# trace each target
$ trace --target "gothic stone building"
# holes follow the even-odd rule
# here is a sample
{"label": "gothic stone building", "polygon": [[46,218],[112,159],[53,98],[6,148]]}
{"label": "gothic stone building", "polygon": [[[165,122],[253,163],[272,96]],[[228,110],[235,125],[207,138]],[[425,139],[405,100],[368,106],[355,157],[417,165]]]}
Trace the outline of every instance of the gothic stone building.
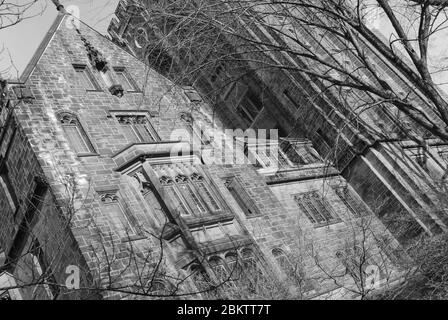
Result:
{"label": "gothic stone building", "polygon": [[[375,149],[360,157],[359,169],[346,174],[324,162],[319,148],[303,135],[282,140],[278,154],[248,147],[244,155],[255,159],[255,163],[207,163],[203,156],[212,149],[218,155],[225,149],[216,139],[208,139],[201,131],[227,128],[226,118],[214,115],[211,106],[193,89],[178,86],[127,51],[84,24],[73,24],[67,15],[60,13],[20,79],[9,84],[9,90],[2,96],[0,127],[0,287],[16,284],[23,287],[1,292],[2,297],[17,299],[114,299],[180,296],[188,298],[241,297],[306,298],[341,297],[355,299],[358,295],[344,288],[359,288],[359,282],[380,288],[399,280],[399,244],[356,191],[356,179],[384,182],[390,192],[402,191],[386,183],[394,178],[371,174],[376,167],[389,165],[382,153]],[[365,248],[369,248],[361,274],[356,274],[354,262]],[[73,277],[73,267],[80,269],[80,284]],[[378,241],[367,235],[381,235],[382,242]],[[336,286],[332,274],[343,282]],[[179,132],[187,132],[189,137],[180,136]],[[280,163],[273,171],[271,163]],[[361,171],[363,165],[372,171]]]}
{"label": "gothic stone building", "polygon": [[[167,26],[176,24],[167,18],[151,16],[151,6],[159,6],[158,2],[143,1],[145,9],[135,5],[133,1],[120,1],[108,31],[114,41],[155,66],[161,72],[172,78],[197,62],[209,61],[208,67],[197,68],[202,71],[190,80],[207,97],[212,92],[217,92],[214,97],[219,105],[216,109],[226,126],[232,128],[277,128],[283,137],[308,139],[323,158],[331,161],[350,185],[405,246],[415,234],[436,234],[447,229],[447,216],[440,201],[441,188],[436,184],[443,176],[448,164],[447,145],[416,126],[392,105],[383,104],[381,108],[359,109],[359,105],[370,99],[367,93],[355,89],[342,94],[304,73],[289,71],[310,63],[294,53],[296,43],[280,33],[290,33],[312,52],[317,52],[321,59],[350,65],[357,70],[365,70],[354,55],[350,55],[340,41],[330,32],[313,27],[313,23],[301,24],[296,21],[308,21],[315,16],[305,8],[284,14],[285,9],[282,4],[257,5],[258,16],[243,21],[245,15],[237,14],[233,20],[238,21],[244,26],[238,29],[237,22],[231,26],[246,38],[258,43],[270,43],[285,50],[271,49],[259,53],[256,47],[247,49],[247,53],[238,53],[238,43],[224,32],[215,37],[214,46],[227,51],[219,54],[232,57],[226,60],[211,51],[203,54],[190,49],[187,61],[168,41],[168,34],[174,31]],[[419,85],[407,77],[377,49],[383,42],[377,39],[382,35],[371,33],[369,37],[359,37],[360,45],[372,63],[393,90],[407,95],[431,114],[429,103]],[[426,152],[409,138],[408,132],[425,139],[428,147]],[[411,223],[405,234],[400,231],[402,226],[395,226],[389,221],[403,219]],[[291,68],[267,68],[253,61],[267,61],[266,65],[285,65]],[[320,20],[313,22],[325,26],[325,22]],[[359,76],[371,78],[368,72]],[[274,28],[283,30],[274,35]],[[232,8],[238,13],[244,9]],[[214,5],[218,6],[220,1],[216,0]],[[390,50],[385,44],[383,50]],[[174,10],[171,4],[168,10]],[[238,73],[243,68],[244,74]]]}

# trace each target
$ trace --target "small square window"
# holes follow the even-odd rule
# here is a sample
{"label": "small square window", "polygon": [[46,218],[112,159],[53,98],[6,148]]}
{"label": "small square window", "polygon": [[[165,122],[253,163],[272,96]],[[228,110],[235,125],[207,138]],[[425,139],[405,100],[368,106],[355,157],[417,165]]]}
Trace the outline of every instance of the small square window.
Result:
{"label": "small square window", "polygon": [[93,76],[90,71],[87,67],[86,65],[73,65],[74,68],[78,78],[86,90],[91,91],[95,91],[99,90],[99,87],[93,77]]}
{"label": "small square window", "polygon": [[122,86],[125,91],[130,92],[134,92],[139,91],[136,86],[133,80],[125,68],[121,67],[114,67],[115,75],[116,73],[118,83]]}

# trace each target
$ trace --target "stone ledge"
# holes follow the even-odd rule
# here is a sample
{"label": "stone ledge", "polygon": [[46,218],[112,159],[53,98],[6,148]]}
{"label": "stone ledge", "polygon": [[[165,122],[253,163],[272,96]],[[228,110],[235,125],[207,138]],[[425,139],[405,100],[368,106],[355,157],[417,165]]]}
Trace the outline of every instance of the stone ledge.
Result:
{"label": "stone ledge", "polygon": [[175,141],[158,141],[160,142],[138,143],[130,144],[111,156],[111,157],[115,162],[117,166],[116,171],[120,171],[138,161],[143,159],[160,158],[169,158],[175,156],[175,157],[188,156],[199,154],[198,152],[194,150],[189,142]]}

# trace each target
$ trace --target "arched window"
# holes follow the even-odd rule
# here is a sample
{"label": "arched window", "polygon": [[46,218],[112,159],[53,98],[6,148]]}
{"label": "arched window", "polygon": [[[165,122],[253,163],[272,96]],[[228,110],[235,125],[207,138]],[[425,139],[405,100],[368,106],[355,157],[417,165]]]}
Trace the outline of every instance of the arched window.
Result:
{"label": "arched window", "polygon": [[212,211],[217,211],[221,210],[221,208],[212,192],[211,188],[210,187],[206,182],[203,176],[200,175],[196,173],[193,173],[190,178],[193,182],[199,191],[201,195],[206,201],[208,206],[211,210]]}
{"label": "arched window", "polygon": [[209,263],[219,281],[224,281],[228,279],[228,273],[224,262],[221,258],[217,256],[214,256],[209,259]]}
{"label": "arched window", "polygon": [[238,262],[238,256],[236,252],[232,251],[228,252],[225,256],[225,261],[232,279],[236,280],[240,277],[241,271],[241,267]]}
{"label": "arched window", "polygon": [[279,248],[273,248],[272,253],[281,269],[289,276],[297,276],[295,270],[296,269],[293,264],[283,250]]}
{"label": "arched window", "polygon": [[206,272],[203,267],[199,264],[198,263],[194,263],[189,267],[189,271],[192,279],[194,283],[199,291],[204,291],[210,288],[210,280]]}
{"label": "arched window", "polygon": [[170,284],[167,282],[163,280],[159,279],[153,279],[155,280],[151,280],[148,284],[150,292],[149,295],[156,299],[166,299],[170,294]]}
{"label": "arched window", "polygon": [[101,203],[101,209],[104,215],[109,223],[111,230],[110,232],[116,234],[122,238],[126,238],[136,236],[139,234],[140,230],[138,227],[138,223],[134,215],[130,211],[128,206],[124,200],[119,196],[119,190],[110,190],[108,191],[99,192],[99,195]]}
{"label": "arched window", "polygon": [[77,117],[70,113],[60,113],[59,116],[59,120],[65,133],[65,135],[71,146],[77,154],[83,154],[94,153],[94,149],[79,121]]}
{"label": "arched window", "polygon": [[180,193],[175,186],[175,182],[171,177],[167,176],[163,176],[159,178],[160,182],[167,194],[173,201],[173,205],[180,215],[190,215],[190,210],[189,210],[185,201]]}

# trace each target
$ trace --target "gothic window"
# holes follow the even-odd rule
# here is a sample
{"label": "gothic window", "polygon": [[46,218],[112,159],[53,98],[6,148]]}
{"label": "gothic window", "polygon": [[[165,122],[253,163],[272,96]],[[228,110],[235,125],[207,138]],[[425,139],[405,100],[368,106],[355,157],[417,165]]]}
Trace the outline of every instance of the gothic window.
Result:
{"label": "gothic window", "polygon": [[223,282],[230,278],[229,277],[228,271],[225,263],[222,258],[221,258],[217,256],[212,256],[209,260],[210,267],[212,268],[218,281]]}
{"label": "gothic window", "polygon": [[256,286],[260,284],[260,280],[264,275],[261,269],[253,251],[249,248],[244,248],[238,251],[233,250],[220,254],[214,255],[208,259],[209,264],[218,280],[225,285],[234,287],[245,286],[254,291],[256,290]]}
{"label": "gothic window", "polygon": [[192,279],[198,290],[199,291],[204,291],[210,288],[210,280],[206,272],[203,267],[199,264],[197,263],[193,263],[189,268],[190,275]]}
{"label": "gothic window", "polygon": [[294,198],[301,211],[305,214],[312,224],[316,226],[325,225],[340,222],[339,218],[336,214],[331,208],[328,202],[322,197],[318,191],[313,191],[303,194],[294,196]]}
{"label": "gothic window", "polygon": [[123,89],[128,92],[134,92],[138,91],[134,81],[131,77],[128,71],[123,67],[114,67],[114,70],[117,77],[118,83],[122,85]]}
{"label": "gothic window", "polygon": [[233,251],[229,252],[225,255],[225,260],[227,267],[228,268],[230,277],[234,280],[238,280],[238,279],[241,275],[241,267],[239,263],[238,262],[238,256],[237,252]]}
{"label": "gothic window", "polygon": [[251,248],[245,248],[240,252],[241,266],[242,271],[240,279],[247,287],[250,291],[255,293],[262,284],[265,276],[262,271],[258,264],[257,260]]}
{"label": "gothic window", "polygon": [[362,216],[368,214],[368,210],[366,206],[364,205],[362,200],[357,197],[348,187],[349,186],[341,187],[334,186],[333,189],[338,196],[343,202],[353,215],[357,218]]}
{"label": "gothic window", "polygon": [[173,178],[165,176],[160,177],[160,182],[176,205],[180,210],[181,214],[188,215],[203,215],[208,212],[213,213],[222,209],[212,188],[203,176],[197,173],[192,173],[189,177],[182,174],[179,174]]}
{"label": "gothic window", "polygon": [[110,190],[112,191],[101,192],[99,193],[101,204],[101,209],[105,217],[110,224],[111,230],[111,234],[117,233],[121,238],[131,237],[138,235],[139,229],[138,231],[137,222],[135,218],[130,212],[126,204],[119,196],[118,190]]}
{"label": "gothic window", "polygon": [[188,203],[192,204],[193,211],[195,212],[204,213],[206,212],[205,205],[200,197],[196,192],[196,191],[192,186],[188,178],[188,177],[181,175],[177,175],[175,179],[176,184],[182,192],[182,193],[187,200],[187,204]]}
{"label": "gothic window", "polygon": [[245,248],[241,251],[241,254],[243,265],[245,268],[252,271],[258,268],[253,251],[251,250],[253,249]]}
{"label": "gothic window", "polygon": [[236,178],[231,178],[226,181],[225,185],[239,206],[247,217],[259,216],[261,213],[252,199],[248,193],[241,184]]}
{"label": "gothic window", "polygon": [[85,132],[76,116],[70,113],[63,113],[59,115],[59,120],[66,137],[70,145],[74,150],[77,154],[83,154],[94,153],[93,147]]}
{"label": "gothic window", "polygon": [[74,68],[78,78],[81,83],[86,90],[94,91],[99,90],[99,87],[89,69],[86,65],[83,65],[77,64],[72,66],[74,67]]}
{"label": "gothic window", "polygon": [[221,206],[219,205],[218,201],[214,195],[212,193],[211,187],[210,187],[202,176],[196,173],[193,173],[190,178],[193,182],[193,183],[197,188],[203,199],[205,199],[207,205],[211,211],[217,211],[221,210]]}
{"label": "gothic window", "polygon": [[157,135],[150,122],[146,114],[115,114],[115,117],[120,125],[123,132],[127,140],[133,143],[148,142],[153,142],[159,140]]}
{"label": "gothic window", "polygon": [[0,166],[0,187],[3,192],[5,195],[9,205],[13,213],[15,213],[17,209],[18,205],[17,199],[12,185],[8,175],[8,171],[6,165],[7,164],[4,164]]}
{"label": "gothic window", "polygon": [[155,217],[159,222],[163,224],[167,215],[164,208],[161,204],[159,200],[156,196],[153,188],[151,184],[146,176],[143,172],[142,168],[141,168],[127,174],[134,180],[132,180],[134,184],[141,193],[145,200],[149,204],[153,211],[155,215]]}
{"label": "gothic window", "polygon": [[289,275],[291,275],[292,271],[295,271],[291,262],[284,252],[284,251],[278,248],[276,248],[272,250],[272,253],[281,269],[287,273]]}
{"label": "gothic window", "polygon": [[250,95],[248,95],[243,98],[241,103],[238,106],[236,110],[239,115],[249,124],[253,123],[260,112],[262,108],[261,104],[258,103],[254,101],[254,98]]}
{"label": "gothic window", "polygon": [[185,201],[175,185],[175,181],[169,177],[165,176],[162,176],[159,180],[164,189],[169,197],[173,202],[173,206],[179,211],[180,215],[191,215],[190,211]]}

